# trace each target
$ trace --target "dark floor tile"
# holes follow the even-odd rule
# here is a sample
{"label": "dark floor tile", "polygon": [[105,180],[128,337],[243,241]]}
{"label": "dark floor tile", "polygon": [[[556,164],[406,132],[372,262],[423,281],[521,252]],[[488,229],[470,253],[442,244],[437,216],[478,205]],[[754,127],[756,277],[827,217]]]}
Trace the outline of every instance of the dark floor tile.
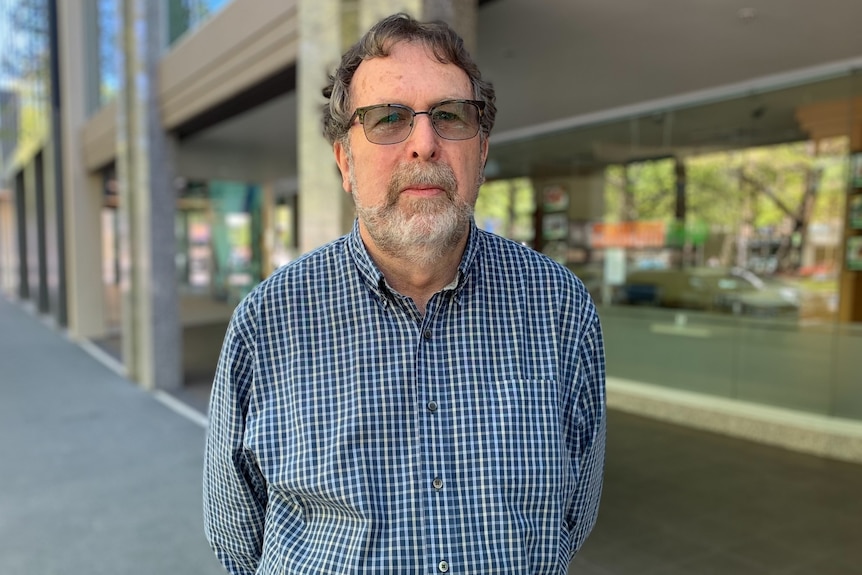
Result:
{"label": "dark floor tile", "polygon": [[746,529],[742,529],[737,526],[717,521],[707,517],[677,518],[669,527],[677,536],[700,542],[703,546],[712,550],[720,550],[742,543],[752,537]]}
{"label": "dark floor tile", "polygon": [[764,493],[755,498],[742,499],[726,502],[716,508],[709,518],[716,522],[745,535],[746,539],[752,539],[769,535],[780,529],[784,529],[803,524],[805,519],[796,511],[794,501],[790,499],[785,499],[781,495],[773,496]]}
{"label": "dark floor tile", "polygon": [[592,563],[587,560],[582,558],[579,553],[572,562],[569,567],[568,574],[571,575],[616,575],[611,571],[609,571],[602,567]]}
{"label": "dark floor tile", "polygon": [[614,574],[624,574],[633,573],[642,574],[661,571],[662,567],[712,552],[712,548],[709,543],[686,537],[681,533],[675,532],[661,526],[647,527],[635,535],[625,528],[621,531],[609,528],[604,531],[598,530],[580,552],[578,558],[602,568]]}
{"label": "dark floor tile", "polygon": [[[744,558],[728,553],[716,552],[714,553],[701,555],[675,564],[669,565],[658,571],[651,571],[648,575],[774,575],[774,572]],[[635,575],[635,571],[630,574]]]}
{"label": "dark floor tile", "polygon": [[823,557],[817,555],[820,551],[811,548],[791,546],[768,539],[758,538],[728,546],[725,551],[761,567],[766,572],[784,573],[789,570],[795,569],[802,565],[809,564]]}
{"label": "dark floor tile", "polygon": [[809,516],[805,523],[784,527],[779,527],[768,535],[771,539],[784,545],[808,549],[813,557],[829,556],[838,559],[844,563],[858,566],[858,572],[862,574],[862,516],[848,518],[842,515],[834,515],[830,516],[825,512],[814,516]]}
{"label": "dark floor tile", "polygon": [[862,564],[858,563],[851,563],[835,557],[825,557],[818,561],[807,563],[800,565],[795,568],[776,573],[776,575],[860,575],[862,572]]}

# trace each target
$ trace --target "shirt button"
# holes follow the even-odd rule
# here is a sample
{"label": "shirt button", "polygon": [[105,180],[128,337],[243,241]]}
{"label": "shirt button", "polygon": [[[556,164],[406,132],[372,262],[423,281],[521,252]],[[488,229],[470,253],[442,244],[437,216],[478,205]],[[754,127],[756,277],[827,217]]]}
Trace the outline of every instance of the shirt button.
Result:
{"label": "shirt button", "polygon": [[432,333],[430,329],[428,329],[423,332],[423,336],[425,340],[430,340],[432,336]]}
{"label": "shirt button", "polygon": [[438,408],[438,404],[437,402],[432,400],[427,403],[427,409],[431,412],[436,412]]}
{"label": "shirt button", "polygon": [[449,565],[447,561],[443,560],[438,563],[438,569],[441,573],[445,573],[449,571]]}
{"label": "shirt button", "polygon": [[433,488],[436,490],[441,490],[443,486],[443,482],[441,478],[438,477],[433,479],[432,484]]}

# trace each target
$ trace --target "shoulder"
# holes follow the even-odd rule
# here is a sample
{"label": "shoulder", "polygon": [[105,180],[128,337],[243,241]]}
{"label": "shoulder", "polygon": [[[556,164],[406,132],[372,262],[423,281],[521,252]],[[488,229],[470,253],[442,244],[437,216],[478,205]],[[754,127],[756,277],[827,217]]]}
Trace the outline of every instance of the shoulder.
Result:
{"label": "shoulder", "polygon": [[255,287],[250,296],[260,304],[266,303],[270,299],[286,293],[305,292],[311,292],[324,286],[342,275],[349,259],[346,248],[347,240],[346,235],[309,252],[275,270],[272,274]]}
{"label": "shoulder", "polygon": [[520,275],[528,285],[542,290],[562,290],[589,300],[590,297],[583,283],[572,271],[545,255],[529,247],[514,241],[483,230],[478,230],[480,240],[484,248],[486,264],[494,268],[499,273]]}
{"label": "shoulder", "polygon": [[324,293],[345,276],[345,268],[349,259],[346,253],[346,237],[342,237],[303,255],[277,269],[244,297],[234,312],[234,323],[267,317],[285,312],[290,307],[295,307],[313,299],[315,294]]}

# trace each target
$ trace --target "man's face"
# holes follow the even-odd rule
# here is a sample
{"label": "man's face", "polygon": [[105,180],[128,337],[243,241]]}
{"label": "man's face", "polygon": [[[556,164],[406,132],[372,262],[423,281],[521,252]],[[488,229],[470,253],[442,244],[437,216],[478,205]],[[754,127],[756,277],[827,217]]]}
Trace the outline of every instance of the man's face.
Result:
{"label": "man's face", "polygon": [[[443,252],[455,247],[467,232],[481,181],[488,145],[477,136],[467,140],[446,140],[436,134],[427,115],[415,116],[412,133],[404,142],[382,145],[369,143],[357,119],[348,134],[349,147],[336,143],[334,148],[345,191],[353,194],[364,239],[383,251],[402,256],[429,251]],[[400,42],[393,46],[388,57],[366,60],[358,67],[351,85],[351,100],[354,108],[382,104],[401,104],[418,111],[425,111],[442,100],[473,99],[471,84],[465,72],[453,64],[442,64],[420,44]]]}

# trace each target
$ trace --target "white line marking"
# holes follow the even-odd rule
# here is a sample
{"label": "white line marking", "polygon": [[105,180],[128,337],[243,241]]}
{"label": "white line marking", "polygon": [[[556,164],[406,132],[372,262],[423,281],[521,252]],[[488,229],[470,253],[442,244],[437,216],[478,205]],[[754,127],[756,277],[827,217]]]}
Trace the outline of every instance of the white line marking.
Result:
{"label": "white line marking", "polygon": [[167,393],[161,390],[157,390],[153,392],[154,397],[165,406],[203,428],[208,428],[208,419],[206,415],[193,408]]}
{"label": "white line marking", "polygon": [[86,339],[72,341],[77,344],[90,355],[117,374],[125,378],[127,377],[127,372],[125,366],[115,358],[92,342]]}

